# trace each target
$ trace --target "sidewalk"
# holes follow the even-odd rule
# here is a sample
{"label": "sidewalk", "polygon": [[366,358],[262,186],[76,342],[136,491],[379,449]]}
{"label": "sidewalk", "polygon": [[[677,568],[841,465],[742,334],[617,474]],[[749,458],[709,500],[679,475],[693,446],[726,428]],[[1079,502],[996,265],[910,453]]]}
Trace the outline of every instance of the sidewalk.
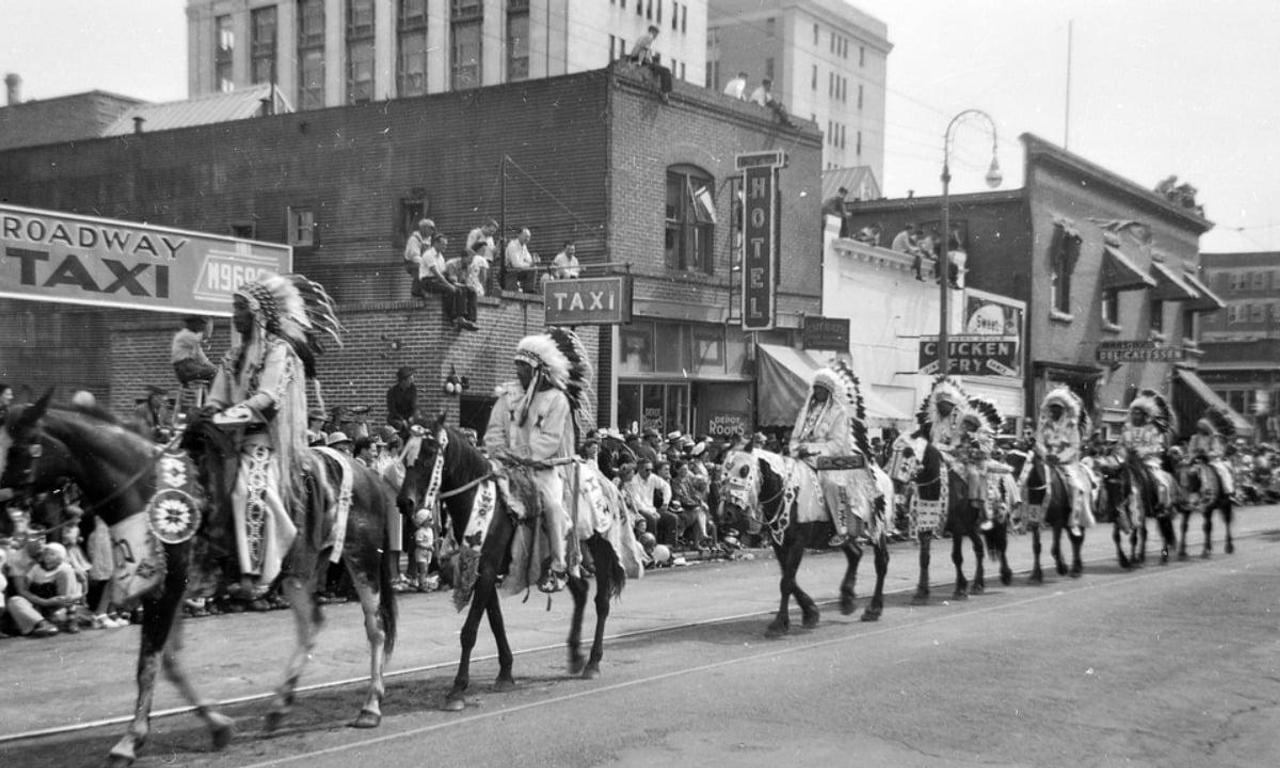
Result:
{"label": "sidewalk", "polygon": [[[42,640],[15,638],[0,641],[0,736],[129,715],[133,707],[138,627],[57,636]],[[628,584],[612,612],[607,633],[613,635],[777,610],[779,573],[768,550],[751,550],[752,560],[692,560],[688,566],[657,569]],[[200,692],[221,702],[269,693],[279,681],[294,637],[292,611],[281,610],[262,613],[224,614],[185,621],[185,662]],[[451,678],[458,655],[458,636],[463,616],[454,610],[449,592],[401,594],[398,645],[387,671],[393,676],[408,669],[415,680]],[[367,647],[359,605],[348,603],[325,605],[326,622],[301,685],[360,679],[368,674]],[[545,596],[533,592],[526,602],[508,597],[503,604],[509,638],[516,652],[563,647],[572,607],[568,596],[556,596],[548,611]],[[1046,539],[1042,561],[1047,576],[1043,588],[1026,584],[1031,562],[1030,535],[1011,536],[1009,558],[1016,577],[1011,587],[1000,586],[993,562],[987,559],[988,595],[974,599],[999,600],[1004,590],[1051,589],[1057,580]],[[800,585],[822,604],[834,600],[846,559],[836,551],[807,552],[798,575]],[[1239,509],[1235,531],[1239,547],[1267,547],[1280,537],[1280,505]],[[885,593],[913,591],[918,571],[918,548],[912,541],[893,544]],[[1116,572],[1110,525],[1091,530],[1084,545],[1085,579],[1093,572]],[[929,608],[905,610],[944,610],[953,577],[949,540],[934,542],[931,572],[934,600]],[[864,606],[875,577],[870,557],[865,557],[858,574],[859,612]],[[155,712],[186,705],[163,679],[157,687]],[[477,660],[496,652],[486,623],[482,628],[474,655]],[[1189,552],[1198,557],[1202,540],[1199,519],[1192,519]],[[1159,547],[1154,534],[1148,546],[1148,567],[1158,567]],[[903,610],[901,601],[891,601],[881,621],[890,622]],[[743,637],[744,643],[759,640],[770,618],[761,614],[758,634]],[[1215,557],[1222,557],[1222,525],[1215,524]],[[352,716],[358,707],[361,690],[352,686],[349,697]],[[965,573],[973,573],[972,549],[965,543]],[[388,714],[398,711],[393,689],[384,706]],[[488,668],[482,664],[476,684],[487,685]],[[827,618],[838,615],[830,604],[822,606]],[[521,677],[521,661],[517,655],[515,675]],[[588,635],[594,612],[588,608]],[[609,657],[606,651],[604,674],[608,676]]]}

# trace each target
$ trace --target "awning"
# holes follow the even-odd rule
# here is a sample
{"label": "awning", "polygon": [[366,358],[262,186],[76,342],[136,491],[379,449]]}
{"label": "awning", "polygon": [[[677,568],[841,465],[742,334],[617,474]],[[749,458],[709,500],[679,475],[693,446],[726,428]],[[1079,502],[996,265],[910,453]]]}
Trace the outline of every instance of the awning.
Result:
{"label": "awning", "polygon": [[1200,294],[1186,282],[1175,272],[1159,262],[1152,262],[1153,275],[1156,279],[1157,286],[1153,294],[1153,298],[1161,300],[1184,301],[1194,301],[1200,298]]}
{"label": "awning", "polygon": [[1250,438],[1254,432],[1254,427],[1250,420],[1235,411],[1219,396],[1192,370],[1179,368],[1176,371],[1173,406],[1179,418],[1181,434],[1187,435],[1193,432],[1195,423],[1207,408],[1215,407],[1228,414],[1239,436]]}
{"label": "awning", "polygon": [[1185,305],[1185,309],[1194,312],[1212,312],[1226,308],[1225,302],[1218,297],[1201,281],[1190,272],[1183,272],[1183,278],[1200,294],[1200,298]]}
{"label": "awning", "polygon": [[1157,287],[1156,281],[1145,273],[1117,248],[1110,246],[1104,246],[1104,254],[1101,275],[1101,284],[1104,289],[1119,291],[1123,291]]}
{"label": "awning", "polygon": [[[757,409],[759,427],[792,427],[805,401],[815,374],[823,365],[805,351],[783,346],[762,343],[757,345],[760,353],[757,357],[758,382],[757,393],[758,398]],[[906,428],[912,423],[912,418],[884,400],[864,384],[861,392],[867,412],[868,426]]]}

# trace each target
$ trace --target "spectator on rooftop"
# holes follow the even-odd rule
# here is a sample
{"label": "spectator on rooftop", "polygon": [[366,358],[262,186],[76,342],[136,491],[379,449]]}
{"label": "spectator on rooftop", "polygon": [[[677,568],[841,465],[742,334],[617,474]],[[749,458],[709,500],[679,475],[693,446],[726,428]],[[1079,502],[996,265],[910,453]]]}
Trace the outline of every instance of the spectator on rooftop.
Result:
{"label": "spectator on rooftop", "polygon": [[508,243],[505,253],[503,289],[511,291],[533,292],[537,287],[535,258],[528,249],[528,244],[531,238],[531,230],[527,227],[521,229],[517,236]]}
{"label": "spectator on rooftop", "polygon": [[793,126],[785,106],[772,94],[772,79],[764,78],[759,86],[751,94],[750,101],[770,109],[784,126]]}
{"label": "spectator on rooftop", "polygon": [[454,288],[454,298],[452,318],[455,329],[478,330],[477,320],[477,310],[478,288],[483,291],[483,283],[487,276],[487,265],[477,264],[475,260],[484,258],[478,254],[485,249],[482,243],[477,243],[471,251],[465,251],[459,256],[449,260],[445,268],[446,277]]}
{"label": "spectator on rooftop", "polygon": [[659,80],[659,97],[665,103],[669,103],[669,95],[673,87],[671,70],[661,64],[661,57],[653,49],[653,44],[660,31],[659,27],[650,24],[646,33],[637,39],[628,57],[629,61],[648,68]]}
{"label": "spectator on rooftop", "polygon": [[560,252],[556,254],[552,261],[550,273],[553,279],[571,279],[579,277],[581,270],[579,261],[576,255],[576,246],[573,240],[566,240]]}
{"label": "spectator on rooftop", "polygon": [[736,76],[727,83],[722,93],[735,99],[742,100],[746,100],[747,73],[744,71],[738,71]]}

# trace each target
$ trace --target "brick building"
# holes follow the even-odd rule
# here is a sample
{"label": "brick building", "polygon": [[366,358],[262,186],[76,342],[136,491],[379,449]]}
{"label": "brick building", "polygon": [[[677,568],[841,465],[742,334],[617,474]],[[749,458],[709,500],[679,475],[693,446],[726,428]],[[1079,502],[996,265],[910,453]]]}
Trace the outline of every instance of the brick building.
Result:
{"label": "brick building", "polygon": [[[494,385],[511,376],[510,351],[519,337],[543,327],[541,297],[496,291],[481,301],[479,332],[460,336],[442,323],[438,301],[412,301],[400,257],[406,235],[419,216],[431,216],[458,250],[468,231],[491,216],[500,220],[506,237],[527,226],[534,232],[530,247],[546,260],[571,238],[588,273],[628,270],[634,281],[633,322],[623,327],[580,328],[596,359],[601,422],[644,422],[660,428],[705,431],[712,413],[754,413],[752,351],[731,303],[740,278],[733,268],[735,153],[785,148],[790,164],[779,173],[781,246],[777,328],[759,337],[788,345],[804,314],[817,314],[821,296],[819,213],[821,136],[811,123],[785,129],[756,107],[678,83],[668,106],[657,100],[650,82],[630,66],[468,91],[271,116],[211,125],[0,152],[0,198],[11,203],[292,244],[295,268],[329,287],[349,329],[347,346],[324,357],[320,367],[330,405],[370,405],[380,420],[383,395],[398,365],[415,365],[426,408],[481,421]],[[66,312],[38,302],[0,301],[0,321],[8,332],[0,348],[0,378],[31,386],[89,387],[122,411],[150,380],[171,380],[166,358],[174,317],[108,310]],[[440,386],[451,369],[467,376],[471,388],[459,399],[445,397]]]}
{"label": "brick building", "polygon": [[7,98],[5,107],[0,107],[0,150],[43,144],[67,142],[98,137],[122,115],[131,108],[146,103],[137,99],[97,90],[53,98],[23,101],[21,93],[21,76],[10,72],[6,77]]}
{"label": "brick building", "polygon": [[[1221,403],[1196,375],[1203,353],[1195,338],[1200,315],[1222,308],[1222,303],[1200,279],[1198,240],[1212,223],[1145,188],[1035,136],[1024,133],[1025,175],[1022,189],[950,196],[950,215],[953,231],[967,255],[967,286],[1026,302],[1023,387],[1026,413],[1033,416],[1047,390],[1059,382],[1072,386],[1111,431],[1123,421],[1128,403],[1140,389],[1151,388],[1172,397],[1185,433],[1208,402]],[[941,200],[937,197],[852,203],[851,229],[878,224],[889,237],[911,222],[940,235]],[[1177,360],[1102,362],[1099,348],[1126,341],[1145,350],[1132,356],[1171,357]],[[951,332],[960,332],[959,319],[953,318]]]}
{"label": "brick building", "polygon": [[1245,252],[1241,253],[1206,253],[1201,256],[1205,282],[1225,301],[1225,309],[1206,315],[1200,329],[1200,342],[1205,354],[1201,362],[1201,375],[1214,391],[1239,412],[1250,417],[1258,428],[1262,439],[1275,440],[1280,436],[1280,422],[1275,415],[1280,396],[1280,252]]}

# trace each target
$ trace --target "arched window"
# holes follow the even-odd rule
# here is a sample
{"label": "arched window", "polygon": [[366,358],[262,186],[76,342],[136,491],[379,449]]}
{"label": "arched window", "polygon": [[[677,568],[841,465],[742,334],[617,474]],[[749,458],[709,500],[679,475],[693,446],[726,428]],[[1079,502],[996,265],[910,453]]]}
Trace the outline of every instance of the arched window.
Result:
{"label": "arched window", "polygon": [[678,165],[668,168],[666,190],[665,265],[672,270],[711,273],[715,222],[714,181],[709,174],[693,166]]}

